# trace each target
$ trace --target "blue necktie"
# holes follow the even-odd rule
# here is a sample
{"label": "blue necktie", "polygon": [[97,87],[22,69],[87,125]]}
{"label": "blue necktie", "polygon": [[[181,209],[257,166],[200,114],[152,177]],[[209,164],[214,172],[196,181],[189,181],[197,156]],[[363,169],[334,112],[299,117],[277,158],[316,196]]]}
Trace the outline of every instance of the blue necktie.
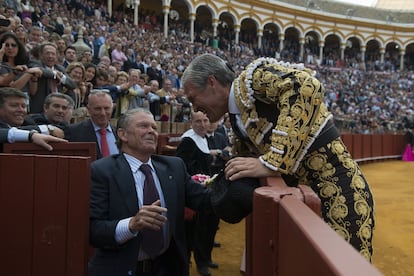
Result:
{"label": "blue necktie", "polygon": [[[142,249],[152,258],[157,257],[161,252],[164,246],[163,230],[162,228],[156,232],[155,230],[145,229],[141,231],[142,239],[141,243],[142,245]],[[143,164],[139,167],[145,176],[144,186],[143,193],[143,205],[150,205],[154,202],[160,198],[158,192],[156,188],[154,179],[151,171],[151,167],[147,164]]]}

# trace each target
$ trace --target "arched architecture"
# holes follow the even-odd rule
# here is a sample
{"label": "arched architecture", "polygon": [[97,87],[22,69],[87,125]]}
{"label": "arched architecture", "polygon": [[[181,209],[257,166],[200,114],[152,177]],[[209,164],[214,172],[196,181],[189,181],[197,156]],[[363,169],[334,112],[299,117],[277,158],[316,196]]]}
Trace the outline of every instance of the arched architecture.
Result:
{"label": "arched architecture", "polygon": [[[393,60],[394,64],[398,64],[397,69],[403,70],[406,65],[414,66],[414,9],[409,12],[394,12],[372,8],[346,5],[327,1],[313,0],[306,1],[292,0],[279,1],[273,0],[241,1],[223,0],[128,0],[134,8],[134,20],[137,25],[138,9],[143,8],[163,14],[164,22],[164,37],[168,36],[169,21],[176,20],[176,14],[188,23],[191,41],[197,40],[197,36],[205,36],[212,41],[219,36],[234,45],[247,41],[260,51],[261,55],[272,56],[282,54],[285,48],[289,47],[290,53],[294,53],[298,62],[309,61],[330,65],[335,60],[345,61],[352,53],[353,60],[348,62],[361,64],[384,65],[385,60]],[[113,3],[108,0],[108,7],[113,7]],[[174,9],[174,17],[170,14]]]}

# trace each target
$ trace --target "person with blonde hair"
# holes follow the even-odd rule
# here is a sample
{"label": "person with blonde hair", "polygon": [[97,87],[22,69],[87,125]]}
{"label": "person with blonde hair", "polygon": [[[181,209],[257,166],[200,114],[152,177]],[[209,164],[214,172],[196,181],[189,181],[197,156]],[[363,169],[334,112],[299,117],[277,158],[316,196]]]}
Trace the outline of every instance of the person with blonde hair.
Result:
{"label": "person with blonde hair", "polygon": [[66,72],[72,79],[75,83],[76,87],[73,89],[65,89],[64,92],[74,98],[75,103],[74,108],[75,109],[85,106],[86,100],[87,95],[92,87],[87,86],[85,82],[85,69],[82,63],[78,62],[72,62],[66,67]]}

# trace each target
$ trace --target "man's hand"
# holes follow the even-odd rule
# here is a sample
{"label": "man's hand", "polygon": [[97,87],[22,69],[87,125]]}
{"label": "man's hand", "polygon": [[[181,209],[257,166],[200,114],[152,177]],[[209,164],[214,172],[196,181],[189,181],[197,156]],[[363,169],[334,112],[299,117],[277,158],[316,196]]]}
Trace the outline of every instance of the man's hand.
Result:
{"label": "man's hand", "polygon": [[40,67],[34,67],[30,68],[27,68],[29,69],[25,72],[32,74],[34,78],[38,78],[42,76],[43,72]]}
{"label": "man's hand", "polygon": [[50,135],[55,137],[62,138],[63,140],[64,136],[64,131],[60,128],[52,125],[48,125],[48,130]]}
{"label": "man's hand", "polygon": [[49,135],[42,134],[38,133],[34,133],[32,137],[32,141],[33,143],[42,147],[52,152],[53,148],[49,143],[52,142],[67,142],[67,140],[66,140]]}
{"label": "man's hand", "polygon": [[246,177],[251,177],[258,178],[272,176],[277,176],[281,175],[278,172],[271,170],[262,164],[258,158],[248,157],[238,157],[231,159],[226,163],[225,170],[225,177],[231,181]]}
{"label": "man's hand", "polygon": [[151,87],[147,85],[144,85],[143,90],[144,88],[144,93],[147,94],[151,91]]}
{"label": "man's hand", "polygon": [[167,209],[160,206],[161,204],[160,200],[156,200],[152,205],[145,205],[140,208],[137,214],[130,220],[129,224],[129,228],[131,232],[135,232],[140,231],[143,229],[160,230],[163,225],[167,219],[162,213],[166,213]]}
{"label": "man's hand", "polygon": [[123,90],[127,90],[131,87],[133,86],[133,82],[131,81],[129,82],[127,82],[120,85],[120,88],[123,92]]}

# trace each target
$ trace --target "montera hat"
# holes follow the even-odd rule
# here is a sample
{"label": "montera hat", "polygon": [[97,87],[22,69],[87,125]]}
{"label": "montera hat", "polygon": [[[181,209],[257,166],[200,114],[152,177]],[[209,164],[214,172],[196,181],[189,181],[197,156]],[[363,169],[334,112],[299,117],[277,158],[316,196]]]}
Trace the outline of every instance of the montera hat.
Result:
{"label": "montera hat", "polygon": [[260,186],[259,179],[255,178],[242,178],[234,181],[226,180],[222,170],[213,180],[210,187],[212,191],[211,194],[211,202],[213,210],[220,219],[232,224],[240,222],[244,218],[251,213],[253,206],[253,194],[255,189]]}

